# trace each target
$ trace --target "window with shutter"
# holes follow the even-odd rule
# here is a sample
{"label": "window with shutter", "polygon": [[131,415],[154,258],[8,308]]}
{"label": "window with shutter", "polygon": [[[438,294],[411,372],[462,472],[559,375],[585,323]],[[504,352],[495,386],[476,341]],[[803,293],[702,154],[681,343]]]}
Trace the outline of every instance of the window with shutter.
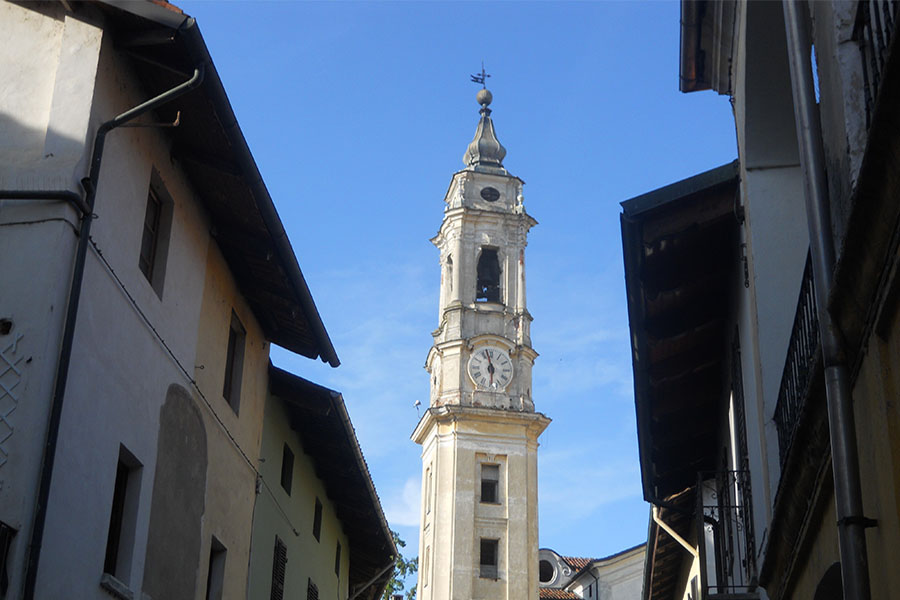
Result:
{"label": "window with shutter", "polygon": [[287,560],[286,555],[286,545],[276,536],[275,540],[271,595],[271,600],[283,600],[284,592],[285,569]]}
{"label": "window with shutter", "polygon": [[308,583],[307,600],[318,600],[318,590],[317,586],[309,578]]}

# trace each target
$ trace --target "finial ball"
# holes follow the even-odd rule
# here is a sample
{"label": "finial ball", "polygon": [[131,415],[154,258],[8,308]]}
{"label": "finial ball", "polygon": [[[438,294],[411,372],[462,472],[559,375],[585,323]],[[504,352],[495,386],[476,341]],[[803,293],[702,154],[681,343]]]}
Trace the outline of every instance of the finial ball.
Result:
{"label": "finial ball", "polygon": [[491,92],[485,88],[482,88],[477,94],[476,99],[479,104],[483,106],[486,106],[491,104],[493,98]]}

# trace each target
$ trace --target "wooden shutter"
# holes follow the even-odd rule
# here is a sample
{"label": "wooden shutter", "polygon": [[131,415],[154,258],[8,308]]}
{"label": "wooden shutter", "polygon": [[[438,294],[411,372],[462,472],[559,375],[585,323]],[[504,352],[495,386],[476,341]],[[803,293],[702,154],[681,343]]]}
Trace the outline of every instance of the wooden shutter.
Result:
{"label": "wooden shutter", "polygon": [[271,593],[271,600],[283,600],[284,590],[285,571],[287,559],[286,556],[286,546],[276,535],[275,542],[273,564],[272,584]]}

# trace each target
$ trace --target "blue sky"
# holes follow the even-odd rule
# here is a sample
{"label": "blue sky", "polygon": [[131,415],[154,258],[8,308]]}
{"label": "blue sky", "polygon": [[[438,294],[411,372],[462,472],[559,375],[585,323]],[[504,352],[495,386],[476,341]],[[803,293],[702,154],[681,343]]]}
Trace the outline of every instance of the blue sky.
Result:
{"label": "blue sky", "polygon": [[497,135],[508,151],[504,166],[525,181],[525,207],[540,223],[531,232],[527,251],[528,299],[536,359],[533,390],[536,408],[553,419],[539,450],[540,545],[568,555],[602,557],[645,541],[649,508],[641,498],[619,223],[619,202],[732,160],[737,155],[729,99],[711,93],[678,93],[679,6],[677,2],[420,2],[175,2],[198,21],[241,126],[289,234],[301,267],[343,364],[337,370],[274,348],[273,359],[278,365],[343,393],[389,522],[417,553],[421,449],[408,439],[418,419],[414,401],[428,402],[428,379],[423,365],[438,318],[439,252],[428,242],[441,223],[444,193],[476,128],[478,108],[469,75],[487,67]]}

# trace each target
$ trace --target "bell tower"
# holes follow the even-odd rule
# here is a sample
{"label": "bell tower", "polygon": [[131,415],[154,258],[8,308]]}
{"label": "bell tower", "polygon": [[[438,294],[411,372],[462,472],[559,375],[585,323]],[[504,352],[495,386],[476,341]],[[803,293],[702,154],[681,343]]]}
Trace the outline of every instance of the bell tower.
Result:
{"label": "bell tower", "polygon": [[431,240],[440,252],[441,279],[438,328],[433,332],[434,343],[425,361],[431,384],[430,403],[411,438],[422,446],[423,480],[417,599],[422,600],[537,600],[538,594],[537,438],[551,421],[535,411],[532,396],[532,367],[537,354],[531,347],[530,326],[532,318],[527,309],[525,289],[525,252],[528,230],[538,223],[523,208],[523,181],[507,171],[502,162],[507,152],[497,139],[491,117],[492,93],[483,87],[476,98],[481,107],[476,132],[463,157],[465,168],[454,174],[446,194],[443,220],[438,234]]}

